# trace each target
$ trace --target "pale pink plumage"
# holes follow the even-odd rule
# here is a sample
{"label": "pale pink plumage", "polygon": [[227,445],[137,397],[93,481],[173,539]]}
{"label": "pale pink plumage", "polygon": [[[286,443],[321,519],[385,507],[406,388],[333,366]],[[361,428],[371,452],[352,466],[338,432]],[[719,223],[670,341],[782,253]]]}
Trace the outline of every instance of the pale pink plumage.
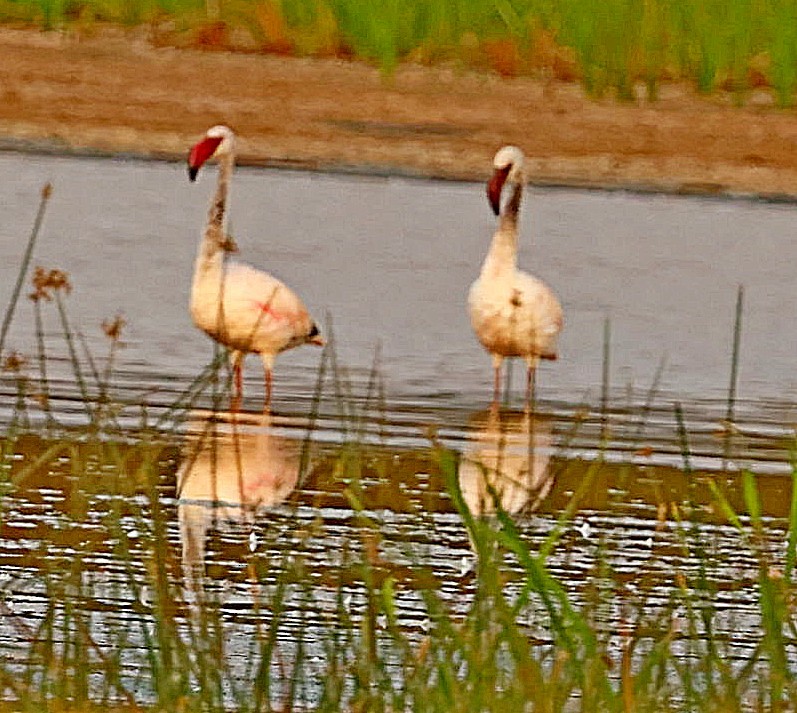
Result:
{"label": "pale pink plumage", "polygon": [[[525,176],[523,170],[524,155],[518,147],[508,146],[499,150],[494,159],[495,174],[488,185],[488,197],[495,212],[501,216],[478,279],[472,284],[469,295],[469,312],[472,326],[479,341],[493,357],[494,377],[494,406],[499,402],[500,370],[504,357],[523,357],[527,364],[527,387],[526,402],[528,407],[532,397],[534,373],[539,359],[555,359],[557,355],[557,339],[563,323],[562,309],[556,296],[545,283],[517,268],[517,219]],[[505,183],[513,184],[513,194],[501,210],[501,194]]]}
{"label": "pale pink plumage", "polygon": [[216,126],[209,129],[205,137],[192,148],[189,157],[189,177],[193,180],[204,161],[214,156],[218,159],[219,169],[217,189],[211,205],[204,236],[197,255],[191,293],[190,311],[196,325],[230,350],[235,377],[236,404],[242,395],[241,368],[244,355],[251,352],[259,354],[264,364],[266,388],[265,405],[270,408],[272,372],[276,355],[285,350],[307,343],[323,345],[324,341],[314,321],[299,297],[278,279],[251,266],[228,259],[228,253],[235,248],[226,233],[226,203],[234,162],[234,133],[226,126]]}

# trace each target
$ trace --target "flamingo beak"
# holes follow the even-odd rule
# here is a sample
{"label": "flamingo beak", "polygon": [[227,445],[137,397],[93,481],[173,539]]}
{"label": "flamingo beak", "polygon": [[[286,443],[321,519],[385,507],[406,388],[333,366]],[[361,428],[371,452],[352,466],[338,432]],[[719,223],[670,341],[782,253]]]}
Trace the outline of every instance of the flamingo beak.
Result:
{"label": "flamingo beak", "polygon": [[511,169],[511,165],[501,168],[497,168],[488,183],[487,188],[488,201],[495,215],[499,215],[500,211],[500,203],[503,187]]}
{"label": "flamingo beak", "polygon": [[191,182],[195,181],[198,172],[201,167],[215,152],[223,139],[220,137],[205,137],[192,148],[188,157],[188,175]]}

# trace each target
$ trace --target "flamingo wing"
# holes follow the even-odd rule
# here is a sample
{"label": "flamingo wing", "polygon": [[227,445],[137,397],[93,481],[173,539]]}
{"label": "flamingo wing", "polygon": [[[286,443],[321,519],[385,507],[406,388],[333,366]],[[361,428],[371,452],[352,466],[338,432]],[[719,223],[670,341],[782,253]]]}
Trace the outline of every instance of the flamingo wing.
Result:
{"label": "flamingo wing", "polygon": [[269,274],[242,263],[231,263],[227,267],[224,277],[224,311],[228,331],[238,348],[244,351],[275,353],[306,342],[314,336],[315,324],[300,298],[281,281]]}

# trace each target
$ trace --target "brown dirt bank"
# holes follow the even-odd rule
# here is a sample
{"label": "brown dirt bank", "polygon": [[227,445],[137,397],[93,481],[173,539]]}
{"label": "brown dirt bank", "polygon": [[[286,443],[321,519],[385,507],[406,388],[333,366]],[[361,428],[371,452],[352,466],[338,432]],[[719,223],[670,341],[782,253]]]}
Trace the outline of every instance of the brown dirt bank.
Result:
{"label": "brown dirt bank", "polygon": [[701,98],[685,86],[664,87],[659,103],[622,104],[588,100],[576,85],[523,78],[511,80],[444,69],[402,67],[392,81],[385,82],[374,68],[335,60],[312,60],[152,47],[139,38],[112,31],[88,38],[6,29],[0,31],[0,141],[5,147],[40,144],[78,151],[92,150],[182,157],[191,142],[212,123],[229,123],[239,133],[242,162],[298,165],[313,168],[362,167],[464,179],[485,177],[493,151],[502,143],[517,143],[529,154],[533,181],[713,192],[734,191],[797,197],[797,118],[793,112],[773,109],[765,94],[754,95],[746,108],[731,107],[727,97]]}

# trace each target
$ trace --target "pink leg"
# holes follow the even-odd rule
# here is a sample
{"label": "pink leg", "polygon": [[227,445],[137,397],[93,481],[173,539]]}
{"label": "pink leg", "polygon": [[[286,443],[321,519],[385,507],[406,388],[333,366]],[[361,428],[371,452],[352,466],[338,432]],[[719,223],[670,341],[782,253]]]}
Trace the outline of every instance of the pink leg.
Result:
{"label": "pink leg", "polygon": [[536,396],[535,392],[536,380],[536,369],[539,364],[539,358],[535,356],[530,356],[526,358],[527,368],[527,382],[526,387],[525,412],[528,415],[533,413],[536,407]]}
{"label": "pink leg", "polygon": [[237,360],[234,366],[234,379],[235,393],[236,397],[240,399],[242,396],[242,366],[240,360]]}
{"label": "pink leg", "polygon": [[240,359],[236,359],[233,363],[234,394],[231,400],[231,409],[236,412],[240,409],[242,398],[242,364]]}
{"label": "pink leg", "polygon": [[494,372],[494,378],[493,401],[491,407],[493,411],[497,411],[499,409],[501,397],[501,369],[503,362],[503,356],[493,352],[492,356],[492,360]]}
{"label": "pink leg", "polygon": [[265,371],[265,404],[264,411],[269,413],[271,404],[272,390],[272,369],[266,366]]}
{"label": "pink leg", "polygon": [[527,378],[526,393],[525,410],[527,414],[531,413],[534,407],[535,393],[534,395],[535,379],[536,368],[530,365],[527,370]]}

